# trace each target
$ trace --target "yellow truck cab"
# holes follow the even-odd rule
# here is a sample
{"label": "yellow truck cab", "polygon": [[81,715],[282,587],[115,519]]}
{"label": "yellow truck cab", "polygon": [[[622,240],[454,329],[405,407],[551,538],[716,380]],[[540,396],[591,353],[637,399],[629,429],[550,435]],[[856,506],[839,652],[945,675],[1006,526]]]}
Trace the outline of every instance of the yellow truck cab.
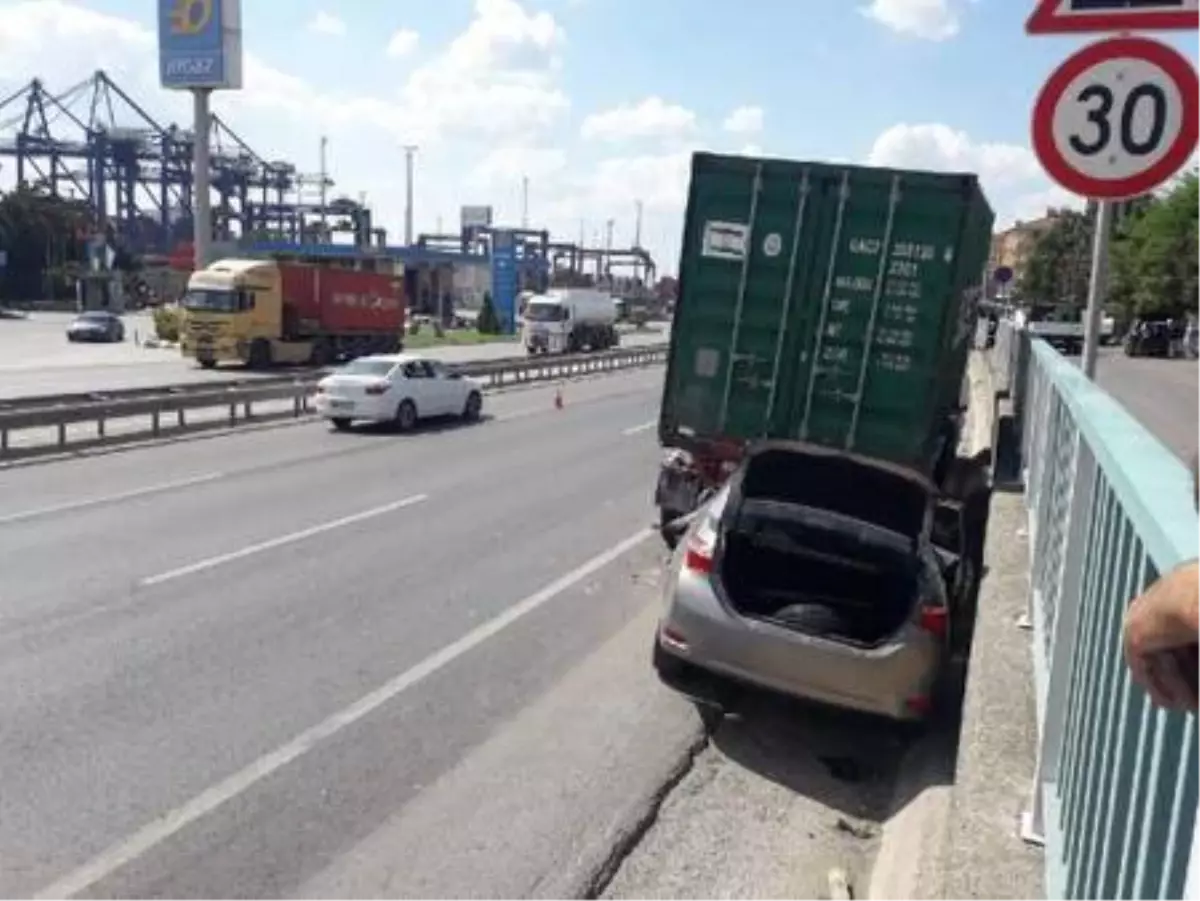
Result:
{"label": "yellow truck cab", "polygon": [[[271,260],[228,259],[218,261],[191,275],[186,292],[181,302],[185,317],[180,339],[182,354],[209,368],[226,361],[265,365],[283,355],[272,344],[281,343],[283,310],[280,268]],[[265,343],[268,350],[268,359],[252,359],[255,353],[262,357]],[[311,349],[304,347],[306,357]]]}

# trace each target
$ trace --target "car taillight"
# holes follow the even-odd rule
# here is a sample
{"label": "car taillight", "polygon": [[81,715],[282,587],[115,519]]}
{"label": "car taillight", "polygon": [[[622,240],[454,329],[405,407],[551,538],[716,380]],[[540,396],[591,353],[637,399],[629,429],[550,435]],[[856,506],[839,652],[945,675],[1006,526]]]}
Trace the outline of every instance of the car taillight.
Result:
{"label": "car taillight", "polygon": [[713,561],[717,540],[717,532],[716,523],[711,516],[707,516],[701,524],[689,538],[685,547],[684,562],[684,567],[690,571],[704,575],[710,574],[713,569]]}
{"label": "car taillight", "polygon": [[388,382],[384,381],[367,385],[364,390],[367,395],[382,395],[389,389],[390,385]]}
{"label": "car taillight", "polygon": [[919,624],[922,629],[940,639],[946,638],[948,630],[948,610],[944,607],[925,607],[920,611]]}
{"label": "car taillight", "polygon": [[701,574],[711,574],[713,563],[712,548],[699,547],[689,542],[685,552],[684,565],[688,570]]}

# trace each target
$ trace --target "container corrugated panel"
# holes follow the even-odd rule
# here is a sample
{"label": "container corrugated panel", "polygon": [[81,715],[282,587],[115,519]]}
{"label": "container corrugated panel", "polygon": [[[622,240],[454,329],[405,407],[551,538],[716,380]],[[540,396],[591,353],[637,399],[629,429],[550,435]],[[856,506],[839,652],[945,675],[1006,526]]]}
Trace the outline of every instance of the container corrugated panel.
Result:
{"label": "container corrugated panel", "polygon": [[669,360],[659,433],[664,445],[685,446],[713,438],[747,440],[764,437],[799,439],[927,469],[936,448],[939,428],[958,400],[988,253],[993,215],[974,175],[956,175],[698,154],[694,155]]}
{"label": "container corrugated panel", "polygon": [[404,319],[405,299],[402,279],[388,274],[356,271],[333,266],[279,263],[282,289],[286,304],[293,309],[302,334],[394,334],[401,331]]}

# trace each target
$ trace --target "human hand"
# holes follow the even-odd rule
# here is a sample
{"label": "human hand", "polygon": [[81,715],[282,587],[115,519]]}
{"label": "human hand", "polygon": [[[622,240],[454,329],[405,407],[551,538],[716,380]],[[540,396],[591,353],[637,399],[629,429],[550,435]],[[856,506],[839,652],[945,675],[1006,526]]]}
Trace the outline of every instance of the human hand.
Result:
{"label": "human hand", "polygon": [[1194,560],[1160,578],[1131,603],[1125,617],[1123,633],[1125,657],[1133,679],[1147,691],[1156,705],[1173,709],[1197,709],[1197,647],[1200,637],[1200,570]]}

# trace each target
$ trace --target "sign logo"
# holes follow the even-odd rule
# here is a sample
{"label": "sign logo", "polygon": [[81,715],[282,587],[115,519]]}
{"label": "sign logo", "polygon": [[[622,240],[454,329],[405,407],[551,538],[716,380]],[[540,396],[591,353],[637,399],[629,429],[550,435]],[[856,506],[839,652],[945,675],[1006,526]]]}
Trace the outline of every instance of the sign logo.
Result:
{"label": "sign logo", "polygon": [[171,35],[188,36],[194,36],[203,33],[208,27],[213,15],[213,0],[174,0],[174,4],[169,15],[170,31]]}

